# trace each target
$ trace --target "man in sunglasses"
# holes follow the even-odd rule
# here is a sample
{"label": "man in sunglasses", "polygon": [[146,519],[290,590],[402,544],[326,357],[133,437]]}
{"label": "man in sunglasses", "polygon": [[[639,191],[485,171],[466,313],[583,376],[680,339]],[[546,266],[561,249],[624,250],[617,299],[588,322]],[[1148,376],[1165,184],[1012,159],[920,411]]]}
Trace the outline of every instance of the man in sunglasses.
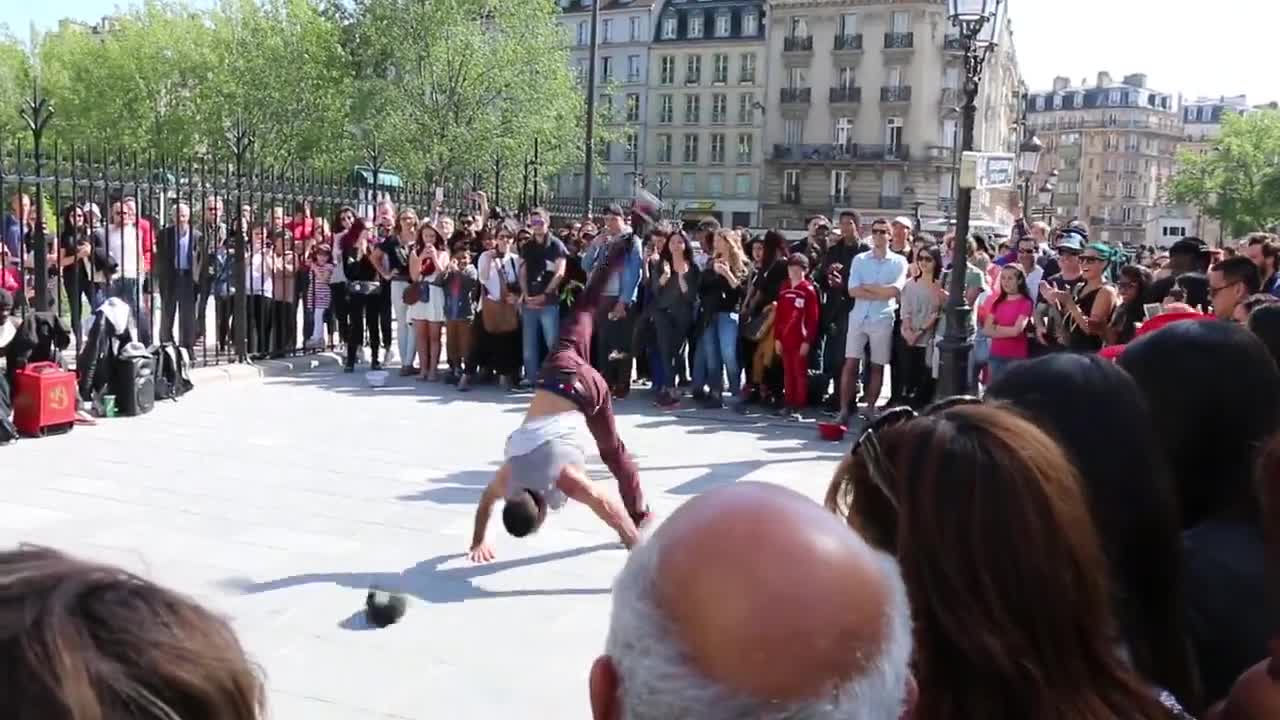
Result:
{"label": "man in sunglasses", "polygon": [[[638,541],[638,528],[649,515],[639,483],[638,468],[617,433],[608,381],[589,363],[591,338],[596,312],[607,286],[631,248],[616,242],[594,273],[562,329],[557,342],[536,377],[534,394],[522,425],[507,438],[504,463],[485,490],[477,509],[469,558],[476,563],[494,559],[494,551],[484,538],[493,505],[505,498],[501,521],[510,535],[523,538],[541,528],[549,509],[559,509],[571,498],[589,506],[630,547]],[[586,472],[585,450],[578,439],[584,426],[593,437],[602,460],[617,480],[621,502],[594,487]]]}
{"label": "man in sunglasses", "polygon": [[1071,291],[1085,280],[1081,271],[1080,258],[1087,236],[1082,236],[1082,231],[1074,229],[1065,230],[1057,243],[1057,258],[1060,272],[1036,284],[1038,304],[1033,316],[1035,340],[1030,349],[1032,357],[1063,349],[1062,334],[1064,327],[1063,320],[1066,310],[1056,298],[1057,291]]}
{"label": "man in sunglasses", "polygon": [[520,246],[519,252],[522,262],[519,278],[521,288],[522,324],[522,352],[526,379],[532,384],[538,371],[539,341],[543,343],[547,352],[551,351],[559,329],[559,293],[567,268],[568,251],[562,242],[549,232],[549,216],[546,210],[537,207],[526,222],[532,239]]}

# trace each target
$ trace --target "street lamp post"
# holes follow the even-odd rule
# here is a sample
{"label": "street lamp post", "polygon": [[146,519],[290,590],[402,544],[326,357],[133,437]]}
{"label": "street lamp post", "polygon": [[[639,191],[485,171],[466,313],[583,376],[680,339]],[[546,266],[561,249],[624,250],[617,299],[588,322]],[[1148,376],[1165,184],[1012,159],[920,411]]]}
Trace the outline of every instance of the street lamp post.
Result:
{"label": "street lamp post", "polygon": [[1028,130],[1025,139],[1019,149],[1018,157],[1019,167],[1019,172],[1022,178],[1022,206],[1025,211],[1030,201],[1030,195],[1034,176],[1037,171],[1043,149],[1043,145],[1036,135]]}
{"label": "street lamp post", "polygon": [[1054,181],[1057,173],[1056,169],[1051,174],[1037,190],[1037,195],[1040,207],[1042,208],[1041,214],[1046,223],[1052,226],[1054,213],[1053,204],[1054,195],[1056,191],[1056,185]]}
{"label": "street lamp post", "polygon": [[594,155],[594,136],[599,17],[601,0],[596,0],[591,6],[588,82],[587,89],[587,109],[585,127],[584,193],[585,217],[593,217],[593,197]]}
{"label": "street lamp post", "polygon": [[[969,365],[973,342],[969,334],[969,322],[972,311],[965,296],[967,268],[966,252],[972,202],[972,188],[960,187],[956,199],[956,222],[946,308],[947,326],[943,339],[939,343],[941,365],[939,375],[939,391],[941,397],[969,394],[971,387]],[[977,94],[984,64],[998,41],[1003,10],[1007,9],[1007,4],[1001,0],[948,0],[948,12],[951,22],[957,29],[964,48],[965,80],[963,90],[961,152],[973,151],[975,130]]]}

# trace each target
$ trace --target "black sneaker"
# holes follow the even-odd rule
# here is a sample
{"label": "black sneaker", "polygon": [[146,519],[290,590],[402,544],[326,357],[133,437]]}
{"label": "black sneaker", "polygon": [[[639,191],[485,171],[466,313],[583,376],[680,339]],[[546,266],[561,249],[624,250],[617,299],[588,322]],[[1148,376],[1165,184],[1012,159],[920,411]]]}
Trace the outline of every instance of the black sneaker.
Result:
{"label": "black sneaker", "polygon": [[701,401],[702,407],[709,409],[723,409],[725,406],[723,399],[717,394],[705,396]]}
{"label": "black sneaker", "polygon": [[371,370],[376,371],[382,369],[382,365],[378,360],[373,360],[371,364]]}
{"label": "black sneaker", "polygon": [[703,389],[699,388],[691,392],[690,396],[693,401],[698,402],[702,402],[707,399],[708,395]]}

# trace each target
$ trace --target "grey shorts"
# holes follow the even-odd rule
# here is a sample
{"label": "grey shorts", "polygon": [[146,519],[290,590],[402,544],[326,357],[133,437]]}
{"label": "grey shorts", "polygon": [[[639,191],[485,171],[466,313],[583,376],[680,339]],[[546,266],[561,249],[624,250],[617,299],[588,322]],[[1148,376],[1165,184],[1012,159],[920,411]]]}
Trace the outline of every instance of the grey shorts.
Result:
{"label": "grey shorts", "polygon": [[559,440],[548,440],[527,454],[507,458],[510,474],[508,495],[512,496],[523,490],[532,490],[544,498],[551,509],[560,509],[568,498],[558,489],[557,484],[562,469],[569,464],[585,468],[586,461],[584,453],[576,444]]}

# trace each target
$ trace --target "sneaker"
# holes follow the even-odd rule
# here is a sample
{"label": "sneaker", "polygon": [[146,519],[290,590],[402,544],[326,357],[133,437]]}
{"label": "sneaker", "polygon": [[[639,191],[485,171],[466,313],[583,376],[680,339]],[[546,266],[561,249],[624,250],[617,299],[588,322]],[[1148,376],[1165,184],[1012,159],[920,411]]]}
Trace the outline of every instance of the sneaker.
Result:
{"label": "sneaker", "polygon": [[382,369],[382,364],[377,360],[373,360],[371,363],[371,370],[377,371]]}
{"label": "sneaker", "polygon": [[708,393],[701,388],[699,388],[694,390],[691,394],[691,399],[697,402],[702,402],[708,397]]}
{"label": "sneaker", "polygon": [[803,420],[803,415],[797,410],[791,410],[787,412],[785,418],[793,422],[798,422]]}
{"label": "sneaker", "polygon": [[664,409],[673,409],[679,406],[681,401],[679,397],[673,393],[671,394],[667,394],[659,398],[656,403],[657,406]]}

